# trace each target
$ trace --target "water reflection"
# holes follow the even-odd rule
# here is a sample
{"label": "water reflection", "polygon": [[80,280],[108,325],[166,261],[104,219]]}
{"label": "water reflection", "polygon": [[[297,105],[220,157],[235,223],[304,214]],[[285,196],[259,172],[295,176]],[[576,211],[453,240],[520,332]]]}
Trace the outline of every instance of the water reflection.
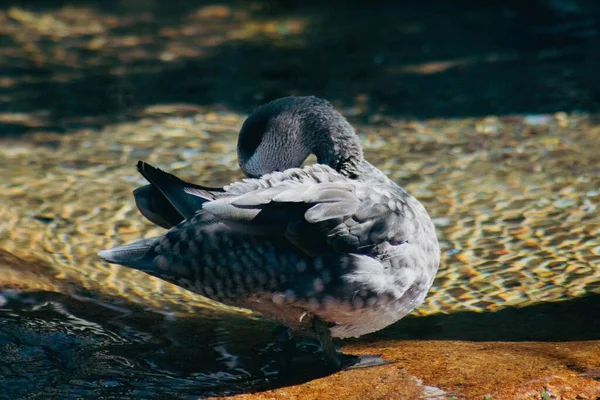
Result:
{"label": "water reflection", "polygon": [[[281,377],[277,375],[276,350],[272,344],[272,323],[230,313],[200,309],[194,314],[160,314],[133,304],[115,306],[112,298],[78,298],[44,291],[23,293],[12,290],[0,293],[0,398],[20,399],[55,398],[155,399],[167,398],[192,399],[262,390],[303,382],[326,375],[318,344],[308,338],[300,342],[293,376]],[[575,341],[600,339],[600,328],[588,323],[599,318],[598,295],[565,302],[543,304],[520,308],[508,308],[494,313],[476,313],[440,314],[427,317],[409,317],[389,328],[366,337],[345,342],[352,344],[382,343],[388,349],[398,348],[396,356],[402,358],[412,346],[409,341],[417,339],[420,347],[427,340],[496,341]]]}
{"label": "water reflection", "polygon": [[166,392],[177,398],[197,398],[263,389],[278,385],[304,381],[325,374],[317,344],[309,340],[300,343],[295,377],[282,378],[278,376],[270,323],[207,310],[199,310],[196,315],[174,317],[143,310],[133,305],[129,308],[113,307],[95,300],[77,301],[70,297],[48,292],[22,293],[6,291],[0,294],[3,304],[0,310],[0,366],[3,378],[0,382],[0,392],[4,398],[47,398],[54,395],[63,398],[114,396],[121,398],[164,398]]}

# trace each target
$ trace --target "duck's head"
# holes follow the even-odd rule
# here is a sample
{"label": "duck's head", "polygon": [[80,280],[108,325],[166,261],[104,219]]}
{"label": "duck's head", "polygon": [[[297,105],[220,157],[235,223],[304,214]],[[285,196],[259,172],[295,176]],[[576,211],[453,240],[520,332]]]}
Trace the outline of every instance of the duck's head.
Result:
{"label": "duck's head", "polygon": [[265,174],[290,168],[300,167],[309,155],[314,154],[318,163],[328,165],[346,176],[354,178],[360,175],[363,158],[362,148],[354,129],[342,115],[327,101],[312,97],[288,97],[275,100],[259,107],[244,122],[239,135],[237,149],[240,168],[248,177],[259,177]]}

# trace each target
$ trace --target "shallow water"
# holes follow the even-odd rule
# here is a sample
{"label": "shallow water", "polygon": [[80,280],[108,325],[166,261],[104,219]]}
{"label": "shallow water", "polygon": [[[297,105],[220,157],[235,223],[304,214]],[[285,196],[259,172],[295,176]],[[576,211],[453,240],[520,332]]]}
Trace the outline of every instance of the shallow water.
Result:
{"label": "shallow water", "polygon": [[[0,81],[9,91],[0,101],[11,106],[0,114],[0,177],[0,367],[0,398],[192,398],[249,391],[291,384],[276,377],[270,323],[242,310],[230,309],[140,273],[99,261],[96,251],[161,233],[136,211],[130,190],[144,182],[133,167],[139,158],[201,184],[222,185],[240,177],[235,154],[236,134],[252,103],[285,93],[276,65],[265,78],[252,72],[266,68],[259,62],[243,73],[234,69],[249,49],[222,48],[217,59],[205,60],[204,78],[189,78],[190,89],[177,80],[194,69],[184,63],[173,70],[170,57],[201,58],[222,41],[241,40],[254,46],[272,42],[282,52],[268,55],[285,60],[289,50],[306,45],[301,34],[315,10],[263,10],[259,19],[251,9],[234,6],[201,8],[181,19],[165,16],[170,26],[157,27],[161,10],[151,8],[137,20],[135,9],[61,8],[39,14],[21,7],[1,11],[0,16],[13,41],[2,50],[10,56],[15,76]],[[598,60],[586,58],[579,42],[537,52],[534,58],[509,52],[492,37],[489,52],[505,54],[494,61],[480,55],[474,58],[435,48],[437,59],[410,40],[417,52],[400,68],[375,57],[394,41],[387,35],[376,50],[359,43],[354,67],[365,64],[367,77],[344,76],[320,92],[308,83],[299,83],[305,90],[328,96],[357,126],[367,158],[423,202],[435,220],[442,248],[442,266],[430,295],[412,317],[362,341],[385,339],[400,348],[407,339],[510,340],[566,341],[600,339],[598,329],[586,328],[586,320],[599,320],[597,301],[600,290],[600,124],[584,80],[575,79],[584,67],[593,72]],[[100,96],[104,81],[82,80],[82,76],[99,77],[95,66],[110,62],[119,54],[123,70],[112,70],[108,75],[135,88],[136,107]],[[325,375],[317,347],[308,339],[302,343],[295,383]],[[464,79],[461,69],[495,77],[490,84],[464,91],[456,79]],[[509,77],[531,75],[544,75],[524,90],[531,103],[510,92]],[[461,14],[458,6],[455,17],[478,23],[495,18],[493,8]],[[419,83],[428,73],[433,77],[429,84],[443,88],[429,97],[416,94]],[[125,36],[128,31],[158,30],[162,54],[147,35]],[[357,80],[373,89],[367,96],[337,83]],[[408,10],[416,21],[403,27],[405,36],[419,30],[420,10]],[[335,77],[335,65],[311,72],[325,80]],[[164,73],[159,80],[148,68],[159,59]],[[100,25],[76,23],[83,13]],[[144,85],[157,90],[147,99],[141,99]],[[572,72],[554,82],[553,69]],[[414,103],[393,96],[413,92]],[[197,103],[191,99],[192,89],[203,91]],[[50,68],[50,76],[40,76],[36,68]],[[240,74],[258,87],[242,86]],[[554,103],[553,84],[558,86],[560,101]],[[31,91],[45,93],[33,103]],[[371,9],[365,20],[382,15]],[[473,55],[484,47],[471,43]],[[457,29],[455,40],[469,35]],[[77,50],[61,54],[61,45]],[[589,112],[574,111],[583,103]],[[78,92],[90,85],[89,96]],[[407,106],[405,115],[393,107]],[[537,98],[530,92],[545,88]],[[210,96],[203,92],[210,80]],[[318,47],[317,57],[328,50]],[[432,119],[437,114],[453,118]],[[184,101],[204,106],[177,104]]]}
{"label": "shallow water", "polygon": [[[168,118],[112,125],[102,130],[58,137],[51,148],[33,138],[27,142],[15,141],[0,149],[0,170],[11,174],[11,179],[2,183],[2,252],[2,286],[19,290],[3,294],[1,339],[4,389],[13,391],[13,397],[52,395],[159,396],[167,386],[181,397],[240,392],[284,384],[270,375],[276,371],[270,346],[272,325],[242,311],[227,309],[176,287],[127,269],[102,263],[95,255],[96,250],[160,232],[140,218],[131,199],[131,189],[142,183],[132,167],[140,156],[182,176],[205,178],[196,180],[220,184],[237,177],[233,144],[241,116],[223,113],[185,118]],[[521,116],[502,119],[403,122],[391,120],[362,136],[368,158],[422,200],[436,220],[443,251],[442,267],[430,295],[415,315],[457,314],[471,311],[488,312],[572,299],[599,292],[600,228],[597,205],[600,198],[598,127],[587,116],[561,115],[543,117],[544,124],[533,127]],[[324,374],[318,356],[310,357],[315,348],[308,346],[296,380]],[[410,329],[412,337],[427,336],[431,326],[417,320],[405,326],[401,321],[382,334],[401,340],[404,326]],[[586,336],[576,331],[560,340],[597,338],[595,331]],[[597,314],[592,303],[586,302],[590,317]],[[134,130],[144,133],[128,137],[122,133]],[[508,333],[502,340],[516,339]],[[453,337],[450,331],[440,337]]]}

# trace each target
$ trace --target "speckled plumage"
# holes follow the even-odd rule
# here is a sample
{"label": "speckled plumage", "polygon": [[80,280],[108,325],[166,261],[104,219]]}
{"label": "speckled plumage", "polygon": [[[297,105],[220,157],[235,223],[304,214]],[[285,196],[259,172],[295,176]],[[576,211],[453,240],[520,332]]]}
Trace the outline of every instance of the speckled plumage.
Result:
{"label": "speckled plumage", "polygon": [[[301,163],[310,153],[317,153],[304,136],[302,149],[293,161],[280,160],[269,165],[274,172],[255,178],[233,183],[221,189],[211,189],[189,184],[141,162],[137,167],[152,184],[137,191],[136,199],[143,214],[163,227],[178,223],[162,236],[99,253],[105,260],[138,269],[223,303],[255,310],[281,322],[292,329],[310,330],[315,318],[327,323],[334,337],[360,336],[383,328],[398,320],[422,303],[438,269],[440,254],[434,227],[424,207],[415,199],[362,158],[360,147],[345,155],[350,161],[333,156],[331,166],[319,164],[302,168],[285,163]],[[293,139],[280,130],[281,145],[294,147],[298,136],[309,135],[315,128],[314,120],[309,131],[298,128]],[[343,119],[327,102],[323,112],[329,113],[319,134],[323,136],[330,120],[340,127],[339,117]],[[277,130],[278,125],[268,123],[273,118],[282,119],[281,114],[270,112],[262,122],[260,113],[250,117],[260,121],[259,126]],[[242,158],[251,160],[268,136],[254,132],[261,137],[252,141],[252,149]],[[346,144],[334,134],[330,139],[338,149]],[[343,133],[355,146],[358,141],[353,131]],[[310,107],[313,102],[301,102],[298,107]],[[336,153],[333,148],[320,154]],[[255,160],[267,157],[265,151]],[[169,216],[160,220],[163,213]]]}

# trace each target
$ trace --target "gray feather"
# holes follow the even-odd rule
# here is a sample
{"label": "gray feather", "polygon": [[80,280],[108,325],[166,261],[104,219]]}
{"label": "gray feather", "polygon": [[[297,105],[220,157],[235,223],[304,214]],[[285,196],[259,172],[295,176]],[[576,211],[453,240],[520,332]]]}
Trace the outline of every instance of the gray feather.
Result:
{"label": "gray feather", "polygon": [[261,205],[270,203],[273,199],[275,197],[282,192],[286,191],[286,186],[276,186],[269,188],[255,191],[245,194],[234,199],[231,203],[232,205],[237,206],[244,207]]}
{"label": "gray feather", "polygon": [[311,223],[317,223],[319,222],[351,215],[358,209],[359,205],[358,200],[353,202],[320,203],[310,208],[305,214],[306,220]]}
{"label": "gray feather", "polygon": [[348,191],[343,188],[332,188],[330,189],[325,189],[317,191],[312,191],[305,196],[303,200],[308,203],[329,203],[336,202],[359,203],[354,193]]}
{"label": "gray feather", "polygon": [[303,184],[297,185],[286,189],[288,190],[283,191],[272,198],[272,201],[281,203],[292,202],[301,202],[305,201],[306,194],[312,186],[311,184]]}
{"label": "gray feather", "polygon": [[183,187],[183,191],[188,194],[203,199],[199,204],[203,204],[205,201],[209,201],[214,200],[221,197],[222,195],[221,193],[217,193],[214,189],[211,191],[206,188],[188,187]]}
{"label": "gray feather", "polygon": [[98,252],[98,256],[109,263],[113,263],[139,269],[144,269],[146,256],[156,242],[158,238],[152,238],[150,239],[145,239],[122,246],[100,251]]}
{"label": "gray feather", "polygon": [[216,216],[219,219],[225,221],[236,221],[240,223],[246,222],[247,223],[252,222],[261,210],[260,208],[240,207],[235,206],[231,200],[227,199],[222,199],[206,203],[202,209]]}

